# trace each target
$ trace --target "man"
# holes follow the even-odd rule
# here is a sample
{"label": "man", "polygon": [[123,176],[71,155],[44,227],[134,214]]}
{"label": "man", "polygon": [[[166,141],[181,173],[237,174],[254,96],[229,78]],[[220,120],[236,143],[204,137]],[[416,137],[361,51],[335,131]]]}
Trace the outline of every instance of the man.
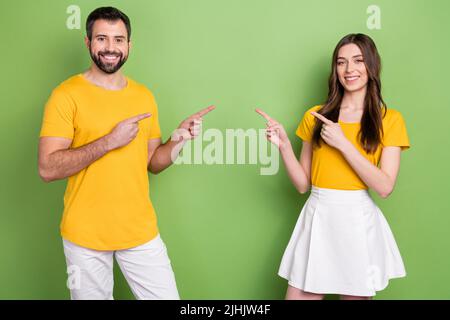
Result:
{"label": "man", "polygon": [[113,257],[115,257],[136,299],[179,299],[175,279],[165,245],[158,232],[156,216],[149,195],[148,170],[156,175],[171,165],[186,141],[199,135],[203,115],[213,110],[213,105],[184,120],[178,128],[178,139],[162,143],[157,108],[153,95],[146,87],[123,75],[120,70],[129,55],[131,30],[129,18],[116,8],[103,7],[95,10],[88,16],[86,25],[87,33],[85,41],[93,62],[89,70],[68,79],[55,88],[46,104],[39,143],[39,174],[45,182],[68,178],[61,229],[67,266],[75,280],[69,287],[72,299],[113,299]]}

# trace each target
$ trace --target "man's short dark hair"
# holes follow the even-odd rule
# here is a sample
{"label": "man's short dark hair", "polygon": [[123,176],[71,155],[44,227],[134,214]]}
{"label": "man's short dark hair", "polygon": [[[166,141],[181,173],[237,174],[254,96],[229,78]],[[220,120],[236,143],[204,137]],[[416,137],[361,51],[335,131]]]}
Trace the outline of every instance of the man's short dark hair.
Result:
{"label": "man's short dark hair", "polygon": [[121,11],[116,8],[112,7],[100,7],[91,12],[88,17],[86,23],[86,28],[87,36],[90,41],[92,40],[92,32],[93,26],[96,20],[101,20],[101,19],[109,21],[113,21],[122,20],[126,27],[128,37],[128,41],[130,41],[131,33],[131,26],[130,21],[127,15]]}

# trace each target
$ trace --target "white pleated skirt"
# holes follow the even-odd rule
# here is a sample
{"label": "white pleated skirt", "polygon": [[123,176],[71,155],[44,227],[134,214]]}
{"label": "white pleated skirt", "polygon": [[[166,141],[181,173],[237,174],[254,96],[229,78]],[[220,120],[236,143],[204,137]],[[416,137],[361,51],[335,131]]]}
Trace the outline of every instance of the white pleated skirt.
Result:
{"label": "white pleated skirt", "polygon": [[289,285],[307,292],[325,294],[337,294],[359,296],[375,296],[376,292],[386,288],[390,279],[404,277],[406,274],[403,262],[391,230],[381,211],[374,202],[366,190],[340,190],[320,188],[313,186],[309,197],[302,210],[282,259],[278,274],[288,280]]}

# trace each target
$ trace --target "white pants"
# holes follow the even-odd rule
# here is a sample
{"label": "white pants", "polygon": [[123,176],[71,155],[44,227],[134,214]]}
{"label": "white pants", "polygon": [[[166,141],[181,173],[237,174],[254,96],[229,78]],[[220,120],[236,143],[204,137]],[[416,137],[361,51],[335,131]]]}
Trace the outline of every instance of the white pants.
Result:
{"label": "white pants", "polygon": [[71,300],[113,300],[113,260],[114,256],[136,299],[155,299],[178,300],[179,298],[174,275],[164,242],[159,236],[142,245],[129,249],[114,251],[98,251],[79,246],[63,238],[64,249],[69,277],[67,284],[70,290]]}

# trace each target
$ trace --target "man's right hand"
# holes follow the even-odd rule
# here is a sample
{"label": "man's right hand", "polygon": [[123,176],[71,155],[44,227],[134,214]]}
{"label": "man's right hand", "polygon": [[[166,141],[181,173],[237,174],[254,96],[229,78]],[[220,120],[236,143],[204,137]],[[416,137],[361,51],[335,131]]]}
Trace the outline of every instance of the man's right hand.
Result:
{"label": "man's right hand", "polygon": [[111,132],[111,133],[107,135],[107,141],[108,149],[113,150],[124,146],[128,144],[136,137],[139,130],[138,122],[142,120],[153,116],[149,113],[144,113],[124,120],[118,123],[115,127]]}

